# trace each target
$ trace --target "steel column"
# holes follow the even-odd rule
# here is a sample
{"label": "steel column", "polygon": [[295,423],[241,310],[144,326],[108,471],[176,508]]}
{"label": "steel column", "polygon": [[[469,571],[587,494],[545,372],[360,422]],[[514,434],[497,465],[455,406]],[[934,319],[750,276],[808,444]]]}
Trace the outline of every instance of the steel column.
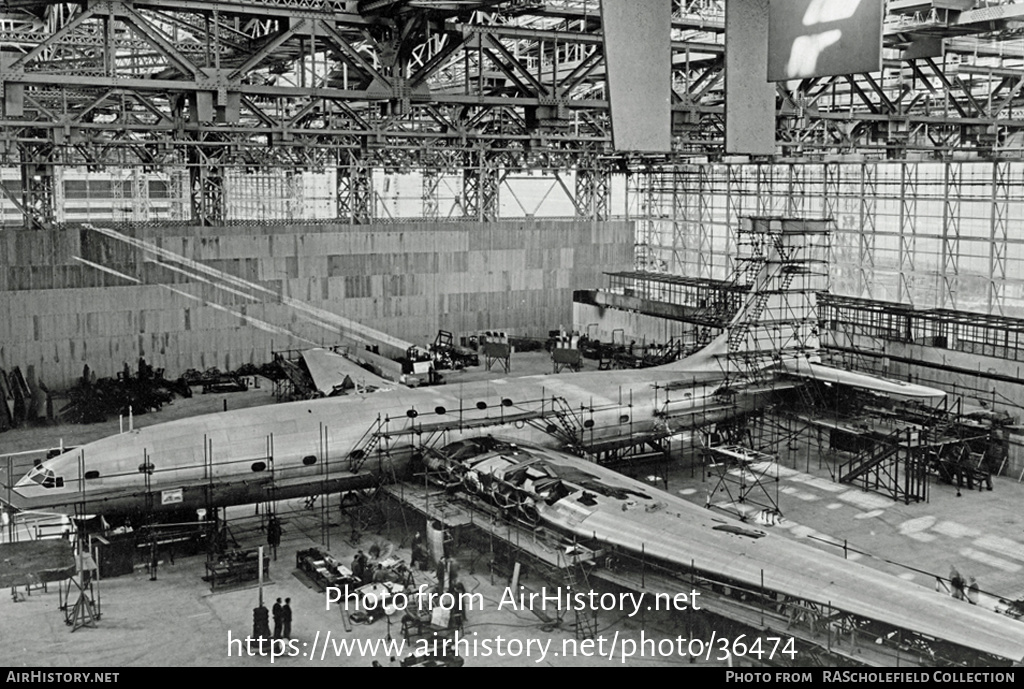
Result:
{"label": "steel column", "polygon": [[42,146],[20,145],[21,163],[20,167],[23,222],[26,229],[49,229],[57,220],[56,188],[58,184],[58,169],[52,162],[53,147],[46,145]]}
{"label": "steel column", "polygon": [[610,190],[611,173],[607,166],[600,164],[594,157],[586,157],[581,159],[576,168],[575,183],[575,198],[574,203],[577,210],[577,217],[593,220],[607,220],[609,216]]}
{"label": "steel column", "polygon": [[348,166],[337,168],[337,194],[336,198],[337,208],[337,218],[356,224],[367,224],[373,222],[376,216],[375,192],[373,186],[373,168],[363,159],[354,155],[350,158]]}
{"label": "steel column", "polygon": [[476,150],[467,155],[467,164],[463,170],[463,212],[465,217],[483,221],[493,221],[498,219],[499,205],[499,191],[501,180],[500,158],[481,150]]}

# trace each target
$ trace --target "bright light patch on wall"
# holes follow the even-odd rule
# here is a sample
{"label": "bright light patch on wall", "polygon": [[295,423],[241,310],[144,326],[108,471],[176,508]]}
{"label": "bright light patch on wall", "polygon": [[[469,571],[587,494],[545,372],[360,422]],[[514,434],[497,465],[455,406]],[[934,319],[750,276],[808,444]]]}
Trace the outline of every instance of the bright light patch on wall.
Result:
{"label": "bright light patch on wall", "polygon": [[803,17],[803,25],[808,26],[849,19],[854,15],[861,4],[861,0],[812,0]]}
{"label": "bright light patch on wall", "polygon": [[818,58],[825,49],[839,41],[842,35],[841,30],[831,30],[824,33],[797,37],[793,42],[789,60],[787,64],[787,77],[791,79],[798,78],[807,78],[815,75],[818,63]]}
{"label": "bright light patch on wall", "polygon": [[881,68],[882,24],[884,5],[883,0],[772,0],[769,8],[767,81],[782,81],[832,75],[878,72]]}

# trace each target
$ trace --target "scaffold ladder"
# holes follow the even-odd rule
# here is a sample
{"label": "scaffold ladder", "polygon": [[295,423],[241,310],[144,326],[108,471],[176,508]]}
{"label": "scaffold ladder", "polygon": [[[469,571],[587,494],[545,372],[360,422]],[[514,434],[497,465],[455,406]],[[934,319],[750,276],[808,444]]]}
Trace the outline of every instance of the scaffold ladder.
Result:
{"label": "scaffold ladder", "polygon": [[[592,588],[589,582],[585,568],[578,560],[574,543],[572,553],[566,556],[560,553],[559,559],[565,557],[566,561],[563,562],[565,584],[570,595],[574,594],[581,589],[579,585],[581,581],[587,591]],[[592,639],[596,637],[597,628],[596,611],[580,610],[577,606],[573,606],[574,614],[574,633],[576,639]]]}

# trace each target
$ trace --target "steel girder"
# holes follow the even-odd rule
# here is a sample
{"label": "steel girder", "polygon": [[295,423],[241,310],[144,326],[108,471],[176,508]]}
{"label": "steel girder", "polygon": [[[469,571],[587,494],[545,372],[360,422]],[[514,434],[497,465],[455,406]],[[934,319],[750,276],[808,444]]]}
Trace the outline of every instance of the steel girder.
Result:
{"label": "steel girder", "polygon": [[[570,157],[582,150],[611,153],[598,0],[480,0],[468,3],[425,3],[406,0],[94,0],[78,5],[37,0],[0,0],[0,84],[4,95],[0,134],[0,163],[21,165],[20,147],[49,148],[52,164],[122,165],[133,162],[157,165],[212,158],[191,149],[218,146],[218,164],[314,164],[343,167],[356,150],[363,165],[429,167],[431,149],[486,150],[506,167],[521,167],[543,151]],[[1019,3],[1005,2],[966,12],[936,11],[890,14],[886,20],[886,58],[882,73],[810,79],[778,87],[777,138],[780,155],[801,158],[856,153],[876,158],[903,158],[918,151],[933,157],[968,156],[1021,159],[1024,151],[1024,52],[998,43],[1024,14]],[[673,0],[673,131],[678,154],[719,155],[723,136],[723,1]],[[925,40],[941,40],[946,57],[907,57],[909,48]]]}
{"label": "steel girder", "polygon": [[[50,35],[19,30],[10,45],[23,52],[5,52],[0,78],[5,94],[4,118],[0,124],[5,139],[70,147],[62,157],[76,163],[75,147],[100,148],[110,164],[123,164],[123,156],[110,150],[128,147],[144,153],[142,162],[155,162],[162,150],[187,146],[211,132],[230,139],[235,154],[246,148],[271,146],[326,149],[342,160],[341,151],[361,146],[368,135],[372,143],[395,143],[411,159],[430,142],[469,149],[473,141],[484,140],[502,147],[560,148],[567,142],[608,141],[599,82],[603,79],[599,45],[572,40],[575,35],[594,38],[580,29],[550,44],[503,30],[502,24],[463,11],[468,21],[403,6],[400,14],[364,16],[357,13],[311,11],[310,7],[344,7],[355,3],[208,3],[172,2],[153,5],[125,0],[88,3]],[[44,10],[47,3],[13,3],[20,7]],[[571,22],[585,28],[586,20],[560,20],[561,25]]]}

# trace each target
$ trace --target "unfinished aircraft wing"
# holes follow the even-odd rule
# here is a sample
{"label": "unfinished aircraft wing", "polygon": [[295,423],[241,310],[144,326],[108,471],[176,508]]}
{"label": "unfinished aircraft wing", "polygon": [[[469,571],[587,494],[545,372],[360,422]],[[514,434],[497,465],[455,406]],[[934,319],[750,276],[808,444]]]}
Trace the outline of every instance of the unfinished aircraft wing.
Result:
{"label": "unfinished aircraft wing", "polygon": [[889,395],[918,398],[940,398],[946,395],[944,391],[926,386],[888,379],[862,373],[839,369],[802,359],[786,361],[781,366],[781,371],[789,375],[804,379],[849,386]]}
{"label": "unfinished aircraft wing", "polygon": [[303,359],[318,390],[329,396],[343,389],[354,387],[363,388],[371,386],[381,389],[394,387],[394,383],[383,378],[362,367],[344,356],[323,348],[316,348],[302,352]]}
{"label": "unfinished aircraft wing", "polygon": [[574,484],[569,495],[540,507],[540,518],[547,524],[585,539],[592,539],[624,548],[642,556],[726,577],[755,589],[767,589],[894,626],[1016,662],[1024,661],[1024,629],[1019,622],[979,607],[964,604],[945,595],[872,568],[822,552],[816,548],[714,512],[600,466],[548,451],[543,453],[556,474]]}
{"label": "unfinished aircraft wing", "polygon": [[931,652],[929,640],[938,640],[993,657],[983,660],[1020,663],[1024,658],[1024,627],[1017,621],[980,606],[973,606],[901,578],[706,509],[660,489],[560,451],[510,444],[492,437],[480,437],[447,445],[427,461],[437,482],[499,509],[502,515],[531,526],[544,525],[587,542],[613,546],[654,565],[662,564],[724,587],[736,587],[785,606],[809,604],[833,614],[851,615],[865,623],[864,630],[879,622],[885,631],[869,632],[884,635],[890,630],[906,630],[910,637],[923,640],[926,658]]}

